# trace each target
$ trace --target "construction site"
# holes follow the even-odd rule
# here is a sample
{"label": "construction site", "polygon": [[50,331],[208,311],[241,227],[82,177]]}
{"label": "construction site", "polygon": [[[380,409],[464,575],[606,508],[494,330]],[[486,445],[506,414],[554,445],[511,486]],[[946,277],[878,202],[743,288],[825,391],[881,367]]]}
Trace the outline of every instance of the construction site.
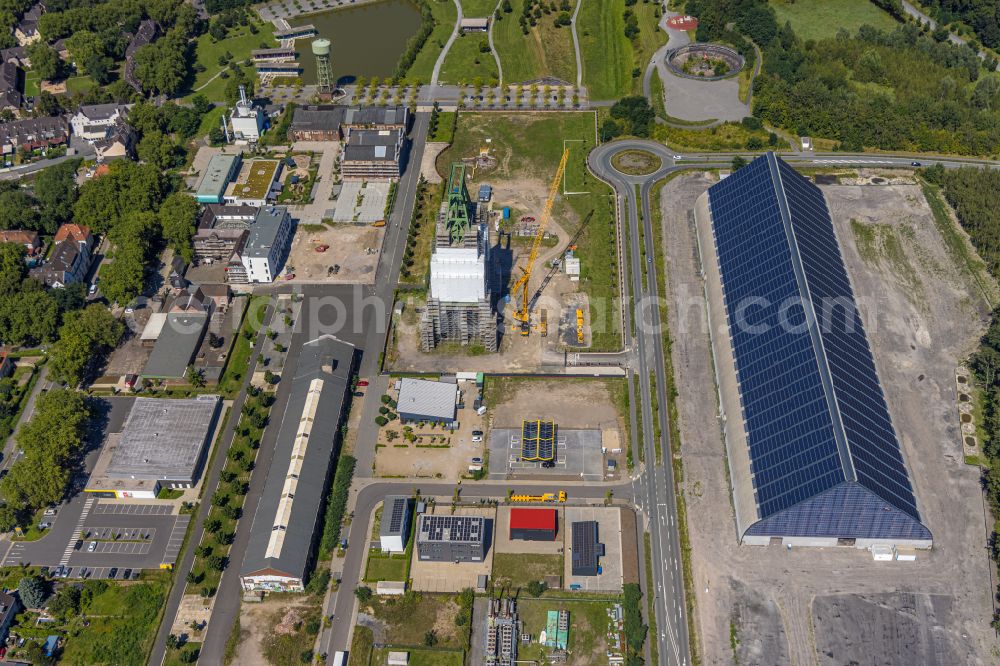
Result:
{"label": "construction site", "polygon": [[[570,374],[586,369],[576,367],[581,352],[585,352],[596,342],[591,320],[595,310],[580,282],[582,260],[577,245],[595,214],[592,209],[574,224],[558,219],[574,213],[564,195],[571,151],[564,148],[554,172],[547,173],[545,198],[538,196],[537,180],[530,189],[500,180],[486,182],[479,179],[500,165],[488,139],[475,157],[448,162],[445,169],[439,160],[438,171],[447,171],[446,188],[438,211],[427,296],[411,295],[397,309],[386,363],[395,371],[444,371],[465,369],[474,355],[477,370],[549,371]],[[616,303],[603,301],[595,305],[600,331],[616,318]],[[470,182],[478,183],[478,197],[470,196]]]}

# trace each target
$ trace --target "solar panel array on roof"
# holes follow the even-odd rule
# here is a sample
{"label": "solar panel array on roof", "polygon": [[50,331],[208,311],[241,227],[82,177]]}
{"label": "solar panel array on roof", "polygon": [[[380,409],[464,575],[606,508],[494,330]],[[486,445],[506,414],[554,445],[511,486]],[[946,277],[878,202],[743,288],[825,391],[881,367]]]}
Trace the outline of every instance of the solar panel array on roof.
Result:
{"label": "solar panel array on roof", "polygon": [[554,422],[540,420],[526,420],[522,422],[521,449],[521,459],[525,461],[550,461],[555,459],[555,435],[556,431]]}
{"label": "solar panel array on roof", "polygon": [[873,539],[930,540],[930,533],[921,523],[910,481],[877,375],[872,355],[822,192],[770,152],[708,190],[714,241],[738,383],[758,520],[746,533],[760,535]]}
{"label": "solar panel array on roof", "polygon": [[484,518],[476,516],[429,515],[425,514],[421,516],[420,534],[423,541],[480,542],[483,537]]}
{"label": "solar panel array on roof", "polygon": [[572,523],[572,574],[576,576],[598,576],[599,557],[604,555],[603,545],[598,540],[598,523],[594,521],[580,521]]}
{"label": "solar panel array on roof", "polygon": [[395,498],[392,504],[391,511],[391,515],[389,521],[389,528],[392,532],[396,532],[400,531],[405,513],[407,499],[401,498]]}

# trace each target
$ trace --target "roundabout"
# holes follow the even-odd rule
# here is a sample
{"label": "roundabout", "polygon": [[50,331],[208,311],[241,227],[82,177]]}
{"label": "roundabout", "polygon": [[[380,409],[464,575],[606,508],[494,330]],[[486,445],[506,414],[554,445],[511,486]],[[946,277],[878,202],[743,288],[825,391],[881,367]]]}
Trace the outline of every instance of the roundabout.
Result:
{"label": "roundabout", "polygon": [[656,172],[663,165],[660,157],[646,150],[638,149],[626,149],[615,153],[612,158],[612,165],[616,171],[626,175],[637,176],[647,176]]}

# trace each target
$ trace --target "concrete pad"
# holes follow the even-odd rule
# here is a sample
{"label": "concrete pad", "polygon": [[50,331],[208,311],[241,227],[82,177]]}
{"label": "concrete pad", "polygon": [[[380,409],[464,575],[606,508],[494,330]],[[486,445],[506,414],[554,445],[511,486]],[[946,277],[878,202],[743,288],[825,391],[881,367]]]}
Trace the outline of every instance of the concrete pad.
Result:
{"label": "concrete pad", "polygon": [[352,181],[344,181],[333,214],[333,221],[343,223],[370,224],[379,220],[383,220],[390,187],[389,182],[374,182]]}
{"label": "concrete pad", "polygon": [[569,430],[559,429],[557,433],[555,467],[543,468],[540,462],[520,461],[520,429],[498,428],[490,432],[490,479],[501,479],[511,477],[576,478],[591,482],[604,480],[604,457],[602,451],[602,434],[600,430]]}
{"label": "concrete pad", "polygon": [[[567,590],[573,585],[580,585],[583,591],[596,592],[609,592],[620,593],[623,587],[622,533],[621,509],[617,507],[565,507],[566,527],[564,532],[565,546],[564,579]],[[605,545],[605,556],[599,559],[602,573],[596,576],[572,576],[572,523],[593,520],[598,522],[598,540]]]}

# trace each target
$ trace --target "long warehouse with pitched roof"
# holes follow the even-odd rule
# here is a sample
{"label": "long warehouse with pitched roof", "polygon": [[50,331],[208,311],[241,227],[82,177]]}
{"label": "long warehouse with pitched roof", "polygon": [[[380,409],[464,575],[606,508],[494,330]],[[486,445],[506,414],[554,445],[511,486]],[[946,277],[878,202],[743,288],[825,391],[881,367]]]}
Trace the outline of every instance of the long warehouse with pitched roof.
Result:
{"label": "long warehouse with pitched roof", "polygon": [[273,458],[253,520],[248,544],[241,569],[241,583],[245,591],[302,591],[311,565],[330,474],[330,468],[337,452],[335,448],[346,404],[346,396],[355,361],[355,346],[328,335],[303,344],[278,434]]}
{"label": "long warehouse with pitched roof", "polygon": [[697,230],[709,308],[709,315],[739,539],[746,544],[766,545],[780,539],[784,545],[869,547],[878,544],[930,548],[933,536],[921,520],[913,489],[826,203],[820,189],[770,152],[707,190],[696,204]]}

